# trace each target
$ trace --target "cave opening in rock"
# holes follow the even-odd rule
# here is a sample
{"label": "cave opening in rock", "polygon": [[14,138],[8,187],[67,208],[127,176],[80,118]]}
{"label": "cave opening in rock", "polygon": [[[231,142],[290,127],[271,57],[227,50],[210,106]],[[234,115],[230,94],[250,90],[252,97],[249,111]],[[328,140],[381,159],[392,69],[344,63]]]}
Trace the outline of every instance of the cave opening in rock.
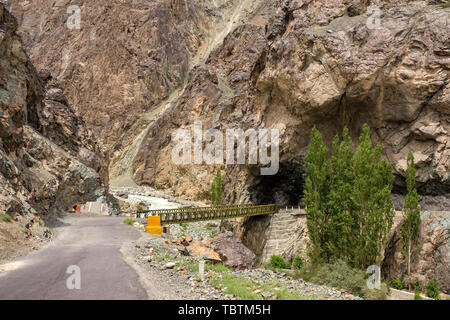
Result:
{"label": "cave opening in rock", "polygon": [[303,178],[304,168],[303,161],[291,161],[293,162],[280,163],[280,165],[278,173],[274,175],[260,176],[255,180],[255,184],[249,188],[251,202],[257,204],[276,204],[282,206],[297,206],[302,204],[301,199],[303,195]]}

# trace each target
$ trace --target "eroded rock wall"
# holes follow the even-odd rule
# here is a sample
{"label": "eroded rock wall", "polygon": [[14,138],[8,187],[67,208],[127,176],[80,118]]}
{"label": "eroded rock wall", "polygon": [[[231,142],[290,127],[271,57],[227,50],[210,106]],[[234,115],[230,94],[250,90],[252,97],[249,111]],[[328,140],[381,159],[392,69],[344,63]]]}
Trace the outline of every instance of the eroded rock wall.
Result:
{"label": "eroded rock wall", "polygon": [[[137,183],[172,188],[178,195],[205,200],[215,167],[207,165],[175,165],[170,157],[174,144],[170,136],[177,128],[192,128],[194,121],[202,120],[204,130],[235,128],[247,129],[276,128],[281,133],[279,174],[274,177],[260,176],[258,166],[226,166],[226,195],[229,202],[271,202],[296,205],[302,192],[303,161],[311,127],[316,124],[328,142],[347,125],[356,143],[363,122],[371,125],[373,141],[382,145],[385,156],[394,164],[396,177],[395,193],[404,193],[404,174],[407,152],[414,151],[418,167],[418,186],[422,196],[443,197],[444,201],[422,198],[422,206],[441,210],[449,207],[450,178],[449,113],[449,9],[440,1],[324,0],[210,1],[153,1],[127,0],[119,3],[106,1],[58,1],[14,1],[10,6],[20,23],[20,31],[32,60],[39,69],[50,68],[50,73],[96,136],[104,142],[111,157],[111,173],[115,177],[129,171]],[[81,29],[71,31],[66,26],[68,5],[78,5],[81,11]],[[375,4],[380,11],[379,26],[373,11],[366,11]]]}
{"label": "eroded rock wall", "polygon": [[[396,177],[394,193],[404,193],[404,173],[407,153],[413,150],[418,168],[417,183],[421,195],[442,196],[445,202],[433,203],[441,210],[449,208],[448,195],[450,191],[449,90],[449,8],[425,2],[379,1],[368,2],[330,1],[265,1],[246,21],[227,36],[221,46],[213,52],[205,63],[192,71],[185,91],[174,105],[150,127],[133,162],[135,182],[146,184],[156,184],[173,189],[179,195],[200,199],[206,195],[215,167],[203,165],[175,165],[170,157],[175,144],[170,135],[178,128],[192,129],[195,120],[203,120],[203,130],[237,128],[245,129],[275,128],[280,131],[280,171],[275,178],[260,176],[259,169],[251,166],[226,166],[226,193],[228,202],[272,202],[297,205],[302,191],[302,164],[309,138],[310,129],[315,123],[328,142],[347,125],[356,144],[363,122],[371,125],[373,142],[381,144],[385,156],[393,163]],[[368,4],[377,4],[382,12],[380,27],[375,29],[367,27],[370,16],[366,11]],[[427,200],[421,203],[426,208]]]}
{"label": "eroded rock wall", "polygon": [[[133,142],[153,119],[159,115],[177,92],[182,91],[190,70],[196,65],[203,63],[216,45],[220,43],[234,25],[240,23],[242,16],[260,1],[254,0],[231,0],[209,1],[203,0],[171,1],[161,0],[156,1],[138,0],[115,1],[103,0],[98,1],[39,0],[35,1],[15,1],[10,3],[11,10],[17,17],[20,25],[19,32],[32,61],[38,70],[47,69],[63,90],[70,104],[74,106],[95,136],[107,146],[111,157],[111,176],[116,177],[125,173],[131,161],[124,154],[130,152],[134,155]],[[66,22],[75,12],[68,12],[69,6],[77,6],[80,11],[80,29],[69,29]]]}
{"label": "eroded rock wall", "polygon": [[439,289],[446,293],[450,293],[450,212],[425,211],[421,213],[421,222],[419,234],[418,243],[412,252],[411,261],[411,274],[407,276],[407,266],[406,261],[402,253],[402,247],[400,227],[403,219],[401,215],[397,215],[395,219],[393,229],[391,233],[389,243],[382,266],[382,271],[384,275],[391,279],[404,279],[404,282],[412,288],[414,287],[414,283],[417,277],[422,288],[425,287],[429,279],[435,279],[438,283]]}
{"label": "eroded rock wall", "polygon": [[[44,83],[30,62],[22,46],[21,40],[17,34],[17,21],[0,3],[0,168],[0,211],[14,216],[18,214],[31,217],[38,214],[45,218],[49,218],[62,212],[76,204],[95,199],[106,193],[107,173],[105,183],[100,174],[105,167],[101,147],[95,143],[72,108],[66,101],[60,89],[48,82]],[[91,165],[86,157],[76,158],[81,153],[88,154],[96,163]]]}

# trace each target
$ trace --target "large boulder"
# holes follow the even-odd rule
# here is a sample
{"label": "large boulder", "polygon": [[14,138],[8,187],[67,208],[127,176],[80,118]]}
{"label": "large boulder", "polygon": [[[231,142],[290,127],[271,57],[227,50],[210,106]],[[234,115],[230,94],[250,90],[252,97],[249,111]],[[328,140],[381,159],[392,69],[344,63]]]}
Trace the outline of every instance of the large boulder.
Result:
{"label": "large boulder", "polygon": [[224,265],[225,265],[234,269],[252,269],[258,267],[258,260],[255,254],[242,243],[240,239],[233,234],[234,233],[227,231],[229,232],[221,233],[211,240],[211,244],[210,245],[213,250],[218,253]]}

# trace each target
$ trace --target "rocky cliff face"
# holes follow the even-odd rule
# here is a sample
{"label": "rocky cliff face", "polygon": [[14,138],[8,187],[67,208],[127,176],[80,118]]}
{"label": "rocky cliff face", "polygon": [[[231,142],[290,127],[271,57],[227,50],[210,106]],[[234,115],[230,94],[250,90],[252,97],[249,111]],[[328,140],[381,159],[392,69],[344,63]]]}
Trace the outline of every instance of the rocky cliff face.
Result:
{"label": "rocky cliff face", "polygon": [[[423,206],[438,209],[449,208],[450,177],[449,118],[449,10],[439,1],[378,1],[322,0],[216,1],[125,1],[118,3],[103,1],[15,1],[10,7],[20,21],[20,31],[32,60],[39,69],[50,67],[50,73],[66,94],[68,100],[81,114],[89,127],[107,146],[111,155],[111,177],[130,174],[137,183],[171,188],[179,195],[200,199],[205,198],[215,167],[206,165],[177,165],[170,159],[174,144],[170,135],[178,128],[193,128],[194,121],[202,120],[204,130],[235,128],[248,129],[275,128],[280,131],[280,170],[276,176],[260,176],[257,166],[226,166],[226,195],[229,202],[275,202],[281,204],[297,204],[302,190],[302,164],[311,127],[316,124],[329,142],[346,124],[356,142],[362,123],[371,125],[373,141],[382,145],[385,156],[395,165],[396,193],[404,192],[405,157],[410,150],[414,151],[418,167],[418,182]],[[66,25],[68,5],[78,5],[81,11],[81,30],[71,30]],[[369,5],[376,5],[380,11],[368,11]],[[440,197],[438,201],[430,200],[427,196]]]}
{"label": "rocky cliff face", "polygon": [[[206,59],[211,51],[236,24],[240,23],[247,10],[251,10],[257,1],[222,0],[213,2],[200,0],[174,1],[155,1],[133,0],[113,2],[107,0],[95,1],[75,1],[63,0],[57,1],[39,0],[12,2],[9,7],[19,20],[21,36],[32,60],[38,69],[47,68],[63,89],[70,104],[76,108],[95,135],[107,145],[111,155],[111,175],[115,177],[126,173],[140,142],[139,135],[155,117],[163,111],[184,87],[189,70]],[[68,29],[66,21],[74,13],[66,13],[71,4],[80,7],[80,29]]]}
{"label": "rocky cliff face", "polygon": [[32,220],[34,215],[40,215],[44,218],[48,218],[65,210],[78,203],[96,199],[105,193],[105,186],[101,179],[99,172],[104,174],[105,162],[105,153],[89,134],[82,121],[67,102],[61,90],[46,76],[43,82],[30,62],[22,46],[21,40],[16,33],[17,23],[14,17],[0,3],[0,162],[0,210],[13,216],[20,215],[28,217]]}
{"label": "rocky cliff face", "polygon": [[405,279],[406,284],[413,288],[416,277],[423,289],[429,279],[434,279],[438,282],[440,290],[450,293],[450,212],[421,212],[421,224],[419,234],[418,244],[414,249],[411,258],[411,274],[407,276],[407,265],[404,257],[401,253],[402,248],[400,227],[402,220],[401,215],[397,215],[395,219],[393,229],[391,233],[389,243],[382,266],[383,274],[391,279]]}
{"label": "rocky cliff face", "polygon": [[276,128],[280,130],[280,170],[276,176],[259,176],[259,170],[248,166],[226,166],[227,199],[231,202],[276,202],[280,204],[297,204],[301,190],[302,163],[311,127],[316,124],[328,141],[346,125],[355,141],[363,123],[367,122],[372,128],[372,139],[383,147],[385,156],[394,164],[397,178],[395,191],[401,193],[404,188],[403,177],[407,152],[413,150],[417,162],[419,191],[423,195],[443,196],[444,203],[433,203],[441,209],[449,206],[448,195],[450,190],[449,91],[449,9],[423,2],[411,4],[378,2],[382,15],[379,29],[368,29],[367,3],[340,1],[265,1],[247,21],[228,35],[221,46],[211,54],[207,62],[192,71],[187,87],[176,104],[150,127],[134,160],[135,180],[140,183],[163,185],[174,189],[180,194],[199,197],[206,193],[214,169],[207,166],[176,166],[169,157],[174,144],[169,137],[176,128],[191,128],[195,120],[202,119],[204,129],[251,128]]}

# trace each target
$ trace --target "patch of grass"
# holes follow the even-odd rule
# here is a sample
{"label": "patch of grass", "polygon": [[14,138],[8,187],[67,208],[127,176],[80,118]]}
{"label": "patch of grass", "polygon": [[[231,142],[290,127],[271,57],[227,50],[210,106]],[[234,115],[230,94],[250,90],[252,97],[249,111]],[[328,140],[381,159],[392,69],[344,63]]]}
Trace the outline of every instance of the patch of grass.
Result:
{"label": "patch of grass", "polygon": [[287,289],[282,283],[275,281],[270,281],[262,283],[258,281],[253,281],[237,275],[227,273],[223,274],[221,278],[216,276],[210,279],[211,284],[220,288],[225,288],[224,292],[227,294],[231,294],[239,298],[249,300],[262,300],[263,298],[260,293],[255,293],[256,289],[262,292],[271,292],[275,295],[270,299],[285,300],[307,300],[311,298],[302,295],[295,291]]}
{"label": "patch of grass", "polygon": [[179,222],[180,228],[181,226],[182,236],[186,236],[185,234],[187,231],[188,226],[187,223],[185,223],[181,222],[180,224]]}
{"label": "patch of grass", "polygon": [[153,259],[155,261],[160,262],[170,259],[171,255],[167,253],[163,253],[165,254],[155,256]]}
{"label": "patch of grass", "polygon": [[278,300],[310,300],[310,298],[304,296],[295,291],[291,291],[285,288],[283,288],[276,292],[276,296]]}
{"label": "patch of grass", "polygon": [[386,300],[387,297],[389,293],[389,288],[386,284],[382,282],[380,288],[381,289],[370,289],[366,287],[365,286],[362,290],[362,297],[366,300]]}
{"label": "patch of grass", "polygon": [[242,299],[247,300],[262,300],[262,295],[252,292],[254,291],[253,287],[254,285],[252,281],[248,280],[243,277],[230,274],[224,274],[221,278],[217,277],[213,277],[210,279],[210,283],[215,286],[222,287],[220,288],[225,288],[224,293],[233,295]]}
{"label": "patch of grass", "polygon": [[133,225],[136,221],[134,219],[130,218],[125,218],[123,221],[124,224]]}
{"label": "patch of grass", "polygon": [[12,221],[12,220],[11,216],[3,212],[1,212],[0,215],[0,222],[11,223]]}
{"label": "patch of grass", "polygon": [[161,190],[162,188],[160,184],[156,183],[155,183],[153,187],[154,187],[155,190]]}
{"label": "patch of grass", "polygon": [[218,231],[217,230],[213,230],[214,231],[211,231],[209,236],[211,237],[209,238],[214,238],[218,235]]}

